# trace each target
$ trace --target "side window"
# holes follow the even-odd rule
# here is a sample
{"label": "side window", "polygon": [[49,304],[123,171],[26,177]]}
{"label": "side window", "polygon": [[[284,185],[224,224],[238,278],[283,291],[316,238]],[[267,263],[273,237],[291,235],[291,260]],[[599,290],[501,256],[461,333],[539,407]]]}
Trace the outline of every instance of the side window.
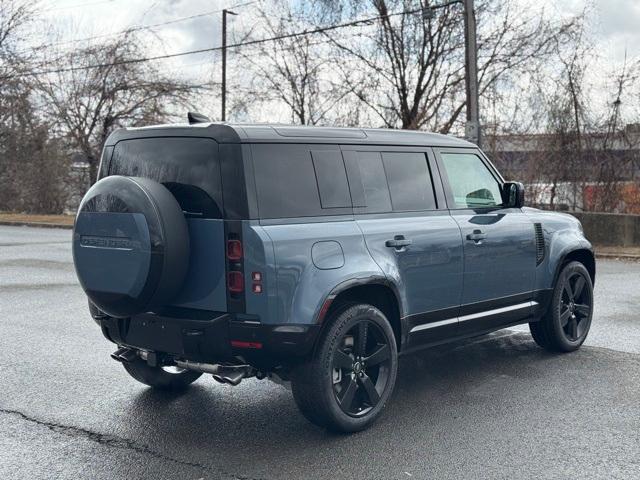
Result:
{"label": "side window", "polygon": [[425,153],[413,152],[349,152],[345,158],[350,179],[350,185],[354,207],[362,207],[359,213],[377,213],[419,211],[437,209],[433,186]]}
{"label": "side window", "polygon": [[502,204],[501,192],[499,184],[482,160],[477,155],[470,153],[442,153],[441,157],[443,166],[446,174],[456,208],[472,208],[498,206]]}
{"label": "side window", "polygon": [[362,207],[362,213],[385,213],[391,211],[391,200],[384,168],[380,152],[367,152],[349,152],[349,159],[347,165],[349,173],[351,190],[354,203],[354,207]]}
{"label": "side window", "polygon": [[436,209],[435,196],[426,158],[424,153],[394,153],[382,153],[384,167],[389,189],[393,211],[415,211]]}
{"label": "side window", "polygon": [[342,155],[339,151],[327,150],[311,151],[311,153],[319,191],[322,209],[351,207],[351,201],[345,169]]}
{"label": "side window", "polygon": [[351,206],[344,164],[339,151],[325,150],[312,151],[308,145],[286,144],[261,144],[252,146],[254,171],[260,219],[303,217],[351,213]]}

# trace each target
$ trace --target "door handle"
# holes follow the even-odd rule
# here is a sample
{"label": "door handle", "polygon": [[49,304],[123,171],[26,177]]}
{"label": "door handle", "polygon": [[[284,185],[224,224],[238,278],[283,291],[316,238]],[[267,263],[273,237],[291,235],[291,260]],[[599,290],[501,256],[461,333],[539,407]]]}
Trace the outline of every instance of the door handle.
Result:
{"label": "door handle", "polygon": [[411,240],[407,239],[402,235],[396,235],[393,240],[388,240],[385,242],[385,246],[388,247],[396,248],[397,249],[401,249],[412,244]]}
{"label": "door handle", "polygon": [[476,229],[471,233],[466,236],[467,240],[471,240],[479,244],[482,240],[487,238],[487,234],[483,232],[480,230]]}

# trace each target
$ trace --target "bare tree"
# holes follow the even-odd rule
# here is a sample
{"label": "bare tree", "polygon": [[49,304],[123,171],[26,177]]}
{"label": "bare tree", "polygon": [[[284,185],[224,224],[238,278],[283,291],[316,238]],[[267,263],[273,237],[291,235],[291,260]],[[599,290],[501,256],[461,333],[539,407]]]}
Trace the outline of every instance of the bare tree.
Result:
{"label": "bare tree", "polygon": [[[464,83],[464,41],[463,16],[458,4],[430,10],[443,3],[429,0],[372,0],[365,2],[347,0],[340,3],[352,18],[374,11],[380,17],[373,26],[361,26],[354,37],[347,41],[333,38],[331,31],[326,34],[345,55],[337,66],[353,94],[371,110],[386,127],[413,129],[426,128],[444,133],[450,132],[465,110]],[[491,87],[505,77],[533,68],[552,52],[557,41],[561,40],[564,33],[573,27],[575,20],[559,21],[547,20],[536,12],[518,7],[513,0],[485,0],[477,3],[480,94],[484,95]],[[331,8],[335,8],[335,2],[323,1]]]}
{"label": "bare tree", "polygon": [[[11,90],[15,95],[16,87],[20,85],[26,85],[26,80],[18,80],[13,77],[25,68],[25,58],[17,51],[17,47],[21,40],[23,28],[33,20],[36,2],[20,0],[0,0],[0,102],[2,101],[6,91]],[[6,100],[0,107],[0,121],[6,120],[7,115],[11,115],[11,109],[2,107],[8,107]]]}
{"label": "bare tree", "polygon": [[[624,115],[622,106],[633,102],[633,88],[639,77],[638,63],[625,64],[608,76],[607,87],[594,90],[587,72],[598,71],[597,50],[583,29],[577,29],[571,42],[556,46],[555,60],[551,59],[543,70],[533,77],[533,82],[527,93],[528,99],[533,99],[526,112],[533,121],[515,135],[499,136],[501,152],[496,152],[499,162],[515,166],[515,157],[523,157],[519,171],[522,179],[528,183],[533,198],[552,209],[592,210],[610,212],[634,211],[640,191],[637,182],[637,162],[640,148],[640,128],[633,127],[637,115]],[[604,111],[600,104],[601,96],[607,99]],[[513,143],[521,144],[513,148]]]}
{"label": "bare tree", "polygon": [[32,19],[37,2],[25,0],[0,0],[0,51],[6,51],[14,47],[17,41],[16,32]]}
{"label": "bare tree", "polygon": [[25,29],[34,19],[34,1],[0,0],[0,209],[26,212],[61,213],[66,200],[65,189],[68,165],[61,143],[43,120],[34,104],[34,98],[38,95],[34,92],[32,77],[28,75],[30,68],[28,50],[18,51]]}
{"label": "bare tree", "polygon": [[621,68],[610,77],[614,80],[610,84],[611,91],[607,93],[608,98],[612,99],[608,104],[608,109],[602,122],[598,124],[598,134],[594,137],[597,144],[594,149],[593,158],[596,170],[592,174],[593,184],[589,206],[592,210],[613,212],[618,211],[638,212],[637,204],[640,194],[640,188],[634,180],[634,174],[638,167],[640,146],[640,129],[633,123],[626,124],[627,120],[622,113],[622,107],[624,103],[629,101],[632,93],[630,89],[640,79],[640,63],[628,64],[626,57]]}
{"label": "bare tree", "polygon": [[177,80],[166,75],[153,63],[137,61],[145,56],[143,45],[132,32],[106,44],[92,46],[59,56],[51,63],[56,65],[56,72],[37,75],[37,86],[43,97],[45,111],[52,120],[59,123],[61,133],[69,140],[70,146],[84,154],[90,167],[91,180],[95,182],[100,153],[107,137],[116,128],[122,126],[136,126],[163,122],[170,118],[176,105],[187,105],[192,95],[199,87],[190,83]]}
{"label": "bare tree", "polygon": [[250,66],[253,76],[249,89],[250,102],[258,102],[264,105],[270,102],[280,102],[285,104],[290,113],[291,122],[299,124],[318,124],[327,123],[329,115],[335,119],[338,104],[348,93],[330,73],[331,63],[331,54],[326,41],[319,37],[309,35],[289,36],[306,28],[311,29],[321,10],[302,2],[293,2],[289,0],[276,0],[271,2],[268,10],[263,7],[255,8],[257,24],[245,35],[243,41],[262,38],[274,38],[274,41],[259,44],[253,48],[239,51],[243,64],[243,75],[247,74],[246,65]]}

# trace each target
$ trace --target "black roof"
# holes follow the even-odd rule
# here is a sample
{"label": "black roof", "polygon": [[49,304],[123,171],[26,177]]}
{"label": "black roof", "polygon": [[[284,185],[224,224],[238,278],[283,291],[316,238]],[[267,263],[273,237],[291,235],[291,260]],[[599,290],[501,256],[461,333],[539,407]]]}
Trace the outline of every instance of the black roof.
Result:
{"label": "black roof", "polygon": [[409,130],[375,129],[299,126],[279,124],[243,124],[221,123],[200,123],[191,125],[185,124],[175,124],[136,128],[125,128],[117,130],[108,138],[106,145],[115,145],[119,140],[163,136],[184,136],[209,137],[220,143],[327,143],[395,145],[401,146],[476,147],[471,143],[455,137],[440,134]]}

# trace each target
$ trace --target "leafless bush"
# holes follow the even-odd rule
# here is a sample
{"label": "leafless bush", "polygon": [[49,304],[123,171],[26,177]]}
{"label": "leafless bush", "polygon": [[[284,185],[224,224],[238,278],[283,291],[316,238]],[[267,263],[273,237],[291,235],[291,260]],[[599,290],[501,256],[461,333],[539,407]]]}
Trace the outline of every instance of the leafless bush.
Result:
{"label": "leafless bush", "polygon": [[33,20],[35,2],[12,0],[0,0],[0,210],[12,210],[25,212],[58,213],[62,210],[66,197],[65,193],[66,177],[68,171],[66,158],[61,143],[52,133],[48,125],[43,120],[34,104],[35,97],[32,79],[24,75],[29,69],[28,58],[18,50],[24,27]]}
{"label": "leafless bush", "polygon": [[29,87],[19,82],[14,82],[11,86],[5,83],[0,104],[0,111],[7,112],[0,126],[0,210],[41,213],[60,213],[65,205],[69,165],[61,140],[54,137],[48,126],[39,120],[31,101],[32,93]]}

